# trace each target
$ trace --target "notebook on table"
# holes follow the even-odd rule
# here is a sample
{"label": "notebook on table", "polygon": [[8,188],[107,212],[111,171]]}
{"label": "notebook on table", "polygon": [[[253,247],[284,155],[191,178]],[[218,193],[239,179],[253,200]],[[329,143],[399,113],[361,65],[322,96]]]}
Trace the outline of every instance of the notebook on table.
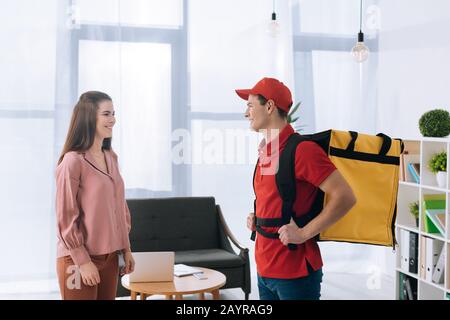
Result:
{"label": "notebook on table", "polygon": [[174,267],[174,275],[178,277],[181,277],[196,274],[202,273],[204,272],[200,269],[183,264],[176,264]]}

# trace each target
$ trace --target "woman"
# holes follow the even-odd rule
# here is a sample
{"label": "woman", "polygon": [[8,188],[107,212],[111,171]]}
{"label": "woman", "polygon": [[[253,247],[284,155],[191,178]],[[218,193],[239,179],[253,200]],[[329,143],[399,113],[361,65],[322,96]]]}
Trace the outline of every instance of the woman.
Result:
{"label": "woman", "polygon": [[129,232],[131,227],[129,211],[125,199],[123,181],[119,172],[117,156],[111,148],[112,129],[115,123],[114,109],[111,98],[103,92],[90,91],[82,94],[74,109],[65,144],[56,169],[56,208],[58,237],[57,252],[57,271],[62,299],[108,300],[115,299],[119,272],[119,255],[123,255],[125,265],[120,273],[124,274],[132,272],[134,268],[134,261],[130,251]]}

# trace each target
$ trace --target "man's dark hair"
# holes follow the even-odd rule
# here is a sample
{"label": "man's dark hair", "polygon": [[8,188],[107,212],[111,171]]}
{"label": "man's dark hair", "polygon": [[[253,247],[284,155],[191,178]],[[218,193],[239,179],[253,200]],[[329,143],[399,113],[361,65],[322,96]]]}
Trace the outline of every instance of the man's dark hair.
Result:
{"label": "man's dark hair", "polygon": [[[284,119],[287,119],[288,114],[289,113],[283,110],[278,107],[277,106],[277,111],[279,116]],[[267,99],[263,96],[259,94],[258,93],[257,97],[261,105],[265,105],[267,103],[268,99]]]}

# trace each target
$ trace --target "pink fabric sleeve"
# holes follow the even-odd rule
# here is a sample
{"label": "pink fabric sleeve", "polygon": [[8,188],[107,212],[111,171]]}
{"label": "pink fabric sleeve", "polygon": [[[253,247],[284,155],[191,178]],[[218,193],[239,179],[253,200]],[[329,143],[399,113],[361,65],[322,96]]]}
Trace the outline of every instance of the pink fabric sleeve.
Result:
{"label": "pink fabric sleeve", "polygon": [[125,251],[131,251],[131,247],[129,239],[129,233],[131,229],[131,217],[129,209],[125,199],[125,209],[127,232],[128,236],[127,239],[127,243],[128,245],[126,249],[125,247]]}
{"label": "pink fabric sleeve", "polygon": [[[124,199],[125,205],[125,211],[124,209],[126,225],[128,237],[127,238],[127,247],[122,250],[126,251],[124,252],[131,251],[131,247],[129,239],[129,233],[131,229],[131,217],[129,209],[127,204],[126,199]],[[118,161],[118,156],[113,150],[113,149],[108,150],[111,152],[112,157],[116,164],[117,168],[119,168],[120,167]]]}
{"label": "pink fabric sleeve", "polygon": [[80,211],[77,200],[77,195],[80,183],[81,167],[77,154],[73,153],[67,153],[63,160],[57,168],[56,173],[56,209],[57,227],[58,235],[68,250],[75,264],[79,266],[91,261],[90,257],[84,245],[84,236],[78,226],[79,222]]}

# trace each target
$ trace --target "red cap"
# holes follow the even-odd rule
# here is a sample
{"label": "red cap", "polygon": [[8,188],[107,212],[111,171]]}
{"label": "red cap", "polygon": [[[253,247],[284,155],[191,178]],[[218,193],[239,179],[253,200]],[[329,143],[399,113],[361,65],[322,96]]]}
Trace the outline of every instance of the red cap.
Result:
{"label": "red cap", "polygon": [[273,100],[276,106],[285,111],[288,112],[292,104],[292,96],[290,90],[283,83],[276,79],[272,78],[263,78],[251,89],[235,89],[236,93],[243,99],[247,101],[250,94],[255,95],[261,95],[268,100]]}

